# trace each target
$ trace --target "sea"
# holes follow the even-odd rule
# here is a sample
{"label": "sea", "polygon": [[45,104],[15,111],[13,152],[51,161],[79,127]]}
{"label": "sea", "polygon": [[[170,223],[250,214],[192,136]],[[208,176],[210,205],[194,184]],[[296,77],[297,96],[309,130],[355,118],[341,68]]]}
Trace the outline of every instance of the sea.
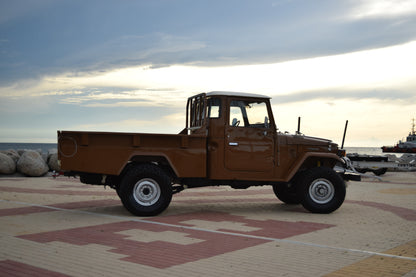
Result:
{"label": "sea", "polygon": [[[41,150],[42,153],[46,153],[50,150],[53,149],[57,149],[57,144],[55,143],[0,143],[0,150],[7,150],[11,149],[18,150]],[[381,148],[382,147],[345,147],[347,154],[358,153],[356,154],[375,155],[383,155]]]}
{"label": "sea", "polygon": [[385,155],[385,153],[383,153],[381,147],[345,147],[346,152],[347,154],[351,154],[356,153],[362,155]]}
{"label": "sea", "polygon": [[57,143],[0,143],[0,150],[8,150],[12,149],[17,151],[18,150],[34,150],[38,151],[39,150],[43,153],[47,153],[52,149],[57,149]]}

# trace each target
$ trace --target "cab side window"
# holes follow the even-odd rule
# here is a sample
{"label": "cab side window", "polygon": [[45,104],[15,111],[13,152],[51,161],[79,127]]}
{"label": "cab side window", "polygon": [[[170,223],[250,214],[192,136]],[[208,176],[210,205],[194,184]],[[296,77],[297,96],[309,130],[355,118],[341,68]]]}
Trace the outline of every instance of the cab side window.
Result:
{"label": "cab side window", "polygon": [[220,98],[218,98],[212,97],[214,98],[209,98],[207,101],[208,104],[207,115],[208,118],[218,118],[222,115],[220,115],[221,109],[221,102]]}

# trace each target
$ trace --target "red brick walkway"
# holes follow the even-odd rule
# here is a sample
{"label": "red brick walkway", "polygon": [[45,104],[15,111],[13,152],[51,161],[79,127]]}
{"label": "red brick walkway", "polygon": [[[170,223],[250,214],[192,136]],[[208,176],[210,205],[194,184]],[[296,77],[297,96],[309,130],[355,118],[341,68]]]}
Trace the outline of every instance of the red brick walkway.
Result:
{"label": "red brick walkway", "polygon": [[390,175],[387,182],[370,181],[350,184],[344,205],[337,212],[327,215],[308,214],[302,207],[282,204],[275,197],[270,188],[262,187],[236,191],[229,188],[208,188],[188,190],[174,196],[171,206],[160,216],[149,218],[134,217],[125,211],[113,190],[79,184],[72,180],[39,178],[0,179],[0,276],[185,276],[362,276],[416,276],[416,195],[411,193],[405,194],[400,192],[416,189],[416,175],[411,175],[408,181],[394,182],[395,175]]}

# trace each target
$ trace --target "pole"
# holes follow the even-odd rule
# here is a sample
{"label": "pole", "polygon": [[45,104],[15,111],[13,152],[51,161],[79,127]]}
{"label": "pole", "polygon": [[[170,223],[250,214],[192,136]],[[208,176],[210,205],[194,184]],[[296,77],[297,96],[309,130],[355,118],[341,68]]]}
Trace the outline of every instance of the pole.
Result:
{"label": "pole", "polygon": [[348,120],[347,120],[345,125],[343,137],[342,142],[341,149],[345,148],[344,147],[344,143],[347,129],[348,124]]}

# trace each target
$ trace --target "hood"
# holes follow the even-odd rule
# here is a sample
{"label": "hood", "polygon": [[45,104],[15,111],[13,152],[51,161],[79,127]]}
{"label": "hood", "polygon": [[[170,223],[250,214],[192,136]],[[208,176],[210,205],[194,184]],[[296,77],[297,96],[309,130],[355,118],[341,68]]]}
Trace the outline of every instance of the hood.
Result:
{"label": "hood", "polygon": [[333,145],[337,145],[330,140],[321,138],[307,136],[299,135],[286,135],[287,139],[287,144],[294,144],[313,145],[320,146],[332,144]]}
{"label": "hood", "polygon": [[323,152],[333,152],[338,150],[338,144],[334,143],[330,140],[316,137],[313,137],[301,135],[296,135],[284,134],[283,136],[286,141],[287,146],[288,145],[301,145],[305,147],[307,147],[306,150],[316,152],[314,151]]}

